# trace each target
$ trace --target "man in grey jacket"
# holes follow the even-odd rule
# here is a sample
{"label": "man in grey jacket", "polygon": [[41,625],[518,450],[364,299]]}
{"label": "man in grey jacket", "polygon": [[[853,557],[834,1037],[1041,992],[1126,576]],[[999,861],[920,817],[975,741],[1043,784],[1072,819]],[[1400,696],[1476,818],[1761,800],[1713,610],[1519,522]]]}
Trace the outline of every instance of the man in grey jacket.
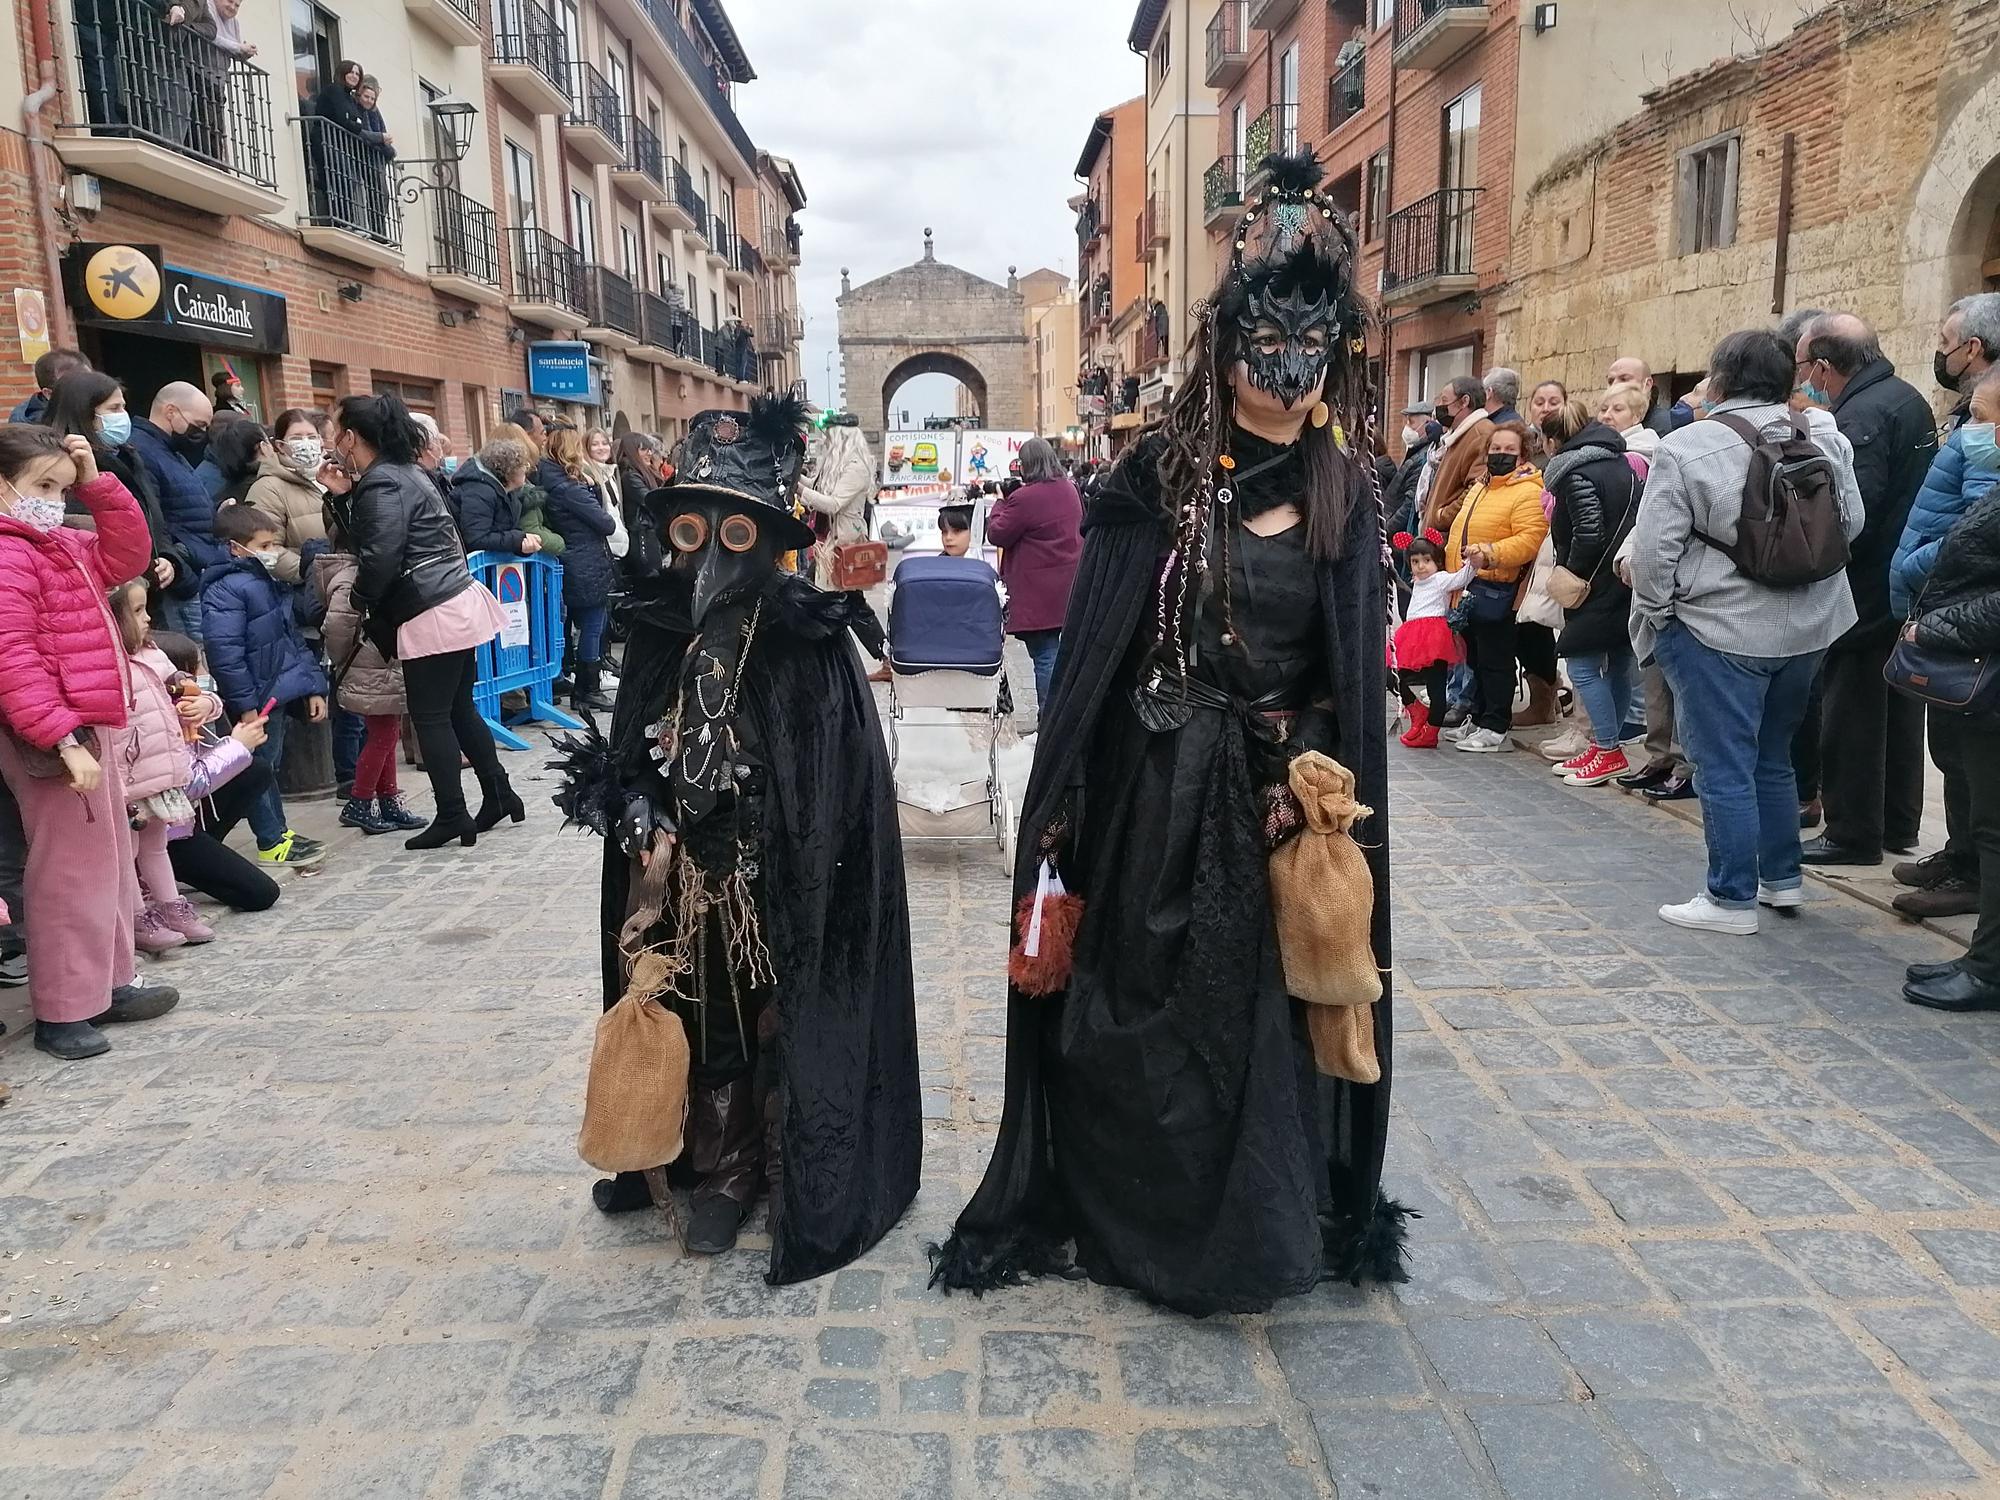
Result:
{"label": "man in grey jacket", "polygon": [[[1631,626],[1639,660],[1658,658],[1673,687],[1683,741],[1696,765],[1708,853],[1707,888],[1690,901],[1660,907],[1661,918],[1678,926],[1736,934],[1756,933],[1759,903],[1777,908],[1803,905],[1797,786],[1789,754],[1824,653],[1858,618],[1845,572],[1802,587],[1776,588],[1743,575],[1725,548],[1734,541],[1753,447],[1721,421],[1696,421],[1663,440],[1649,476],[1635,529]],[[1794,385],[1793,353],[1769,330],[1747,330],[1727,336],[1710,356],[1710,416],[1732,415],[1774,434],[1791,416],[1787,403]],[[1850,543],[1863,529],[1864,509],[1853,471],[1852,448],[1827,412],[1804,412],[1813,441],[1834,464],[1842,529]]]}

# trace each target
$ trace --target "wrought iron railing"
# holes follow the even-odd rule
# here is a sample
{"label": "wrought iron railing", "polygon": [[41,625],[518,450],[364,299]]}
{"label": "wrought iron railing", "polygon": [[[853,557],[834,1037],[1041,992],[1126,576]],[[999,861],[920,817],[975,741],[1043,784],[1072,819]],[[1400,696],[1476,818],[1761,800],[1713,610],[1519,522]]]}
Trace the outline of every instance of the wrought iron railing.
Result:
{"label": "wrought iron railing", "polygon": [[1417,34],[1439,17],[1454,9],[1483,7],[1488,0],[1396,0],[1396,7],[1393,34],[1393,45],[1399,45]]}
{"label": "wrought iron railing", "polygon": [[1475,273],[1474,254],[1475,209],[1481,188],[1444,189],[1389,215],[1383,275],[1383,291],[1447,276],[1468,276]]}
{"label": "wrought iron railing", "polygon": [[1204,174],[1204,214],[1213,214],[1220,210],[1240,207],[1244,198],[1246,157],[1225,155],[1212,164]]}
{"label": "wrought iron railing", "polygon": [[571,85],[565,37],[548,9],[534,0],[505,0],[496,9],[496,26],[491,39],[491,60],[496,65],[532,67],[568,97]]}
{"label": "wrought iron railing", "polygon": [[668,0],[638,0],[655,28],[705,99],[710,109],[748,165],[755,166],[756,148],[734,112],[727,79],[716,62],[703,54],[700,46],[681,23]]}
{"label": "wrought iron railing", "polygon": [[607,267],[588,264],[584,266],[585,312],[591,327],[612,329],[637,339],[642,331],[637,292],[630,279]]}
{"label": "wrought iron railing", "polygon": [[1327,128],[1330,132],[1358,114],[1365,107],[1365,56],[1357,56],[1328,80]]}
{"label": "wrought iron railing", "polygon": [[538,227],[509,227],[506,232],[512,271],[513,300],[557,306],[581,315],[586,312],[581,258],[575,250]]}
{"label": "wrought iron railing", "polygon": [[1221,0],[1217,13],[1207,26],[1207,73],[1212,76],[1231,58],[1248,56],[1247,0]]}
{"label": "wrought iron railing", "polygon": [[479,8],[475,0],[445,0],[446,4],[465,20],[475,26],[480,26]]}
{"label": "wrought iron railing", "polygon": [[1080,249],[1087,250],[1093,247],[1100,241],[1103,224],[1103,217],[1100,204],[1095,197],[1088,197],[1077,210],[1075,225]]}
{"label": "wrought iron railing", "polygon": [[308,187],[306,222],[315,227],[341,229],[388,246],[401,246],[403,201],[395,191],[391,150],[371,141],[333,119],[308,115],[299,119]]}
{"label": "wrought iron railing", "polygon": [[677,309],[665,296],[649,292],[640,292],[639,297],[641,336],[644,343],[665,350],[672,350]]}
{"label": "wrought iron railing", "polygon": [[723,216],[718,214],[711,216],[711,224],[707,238],[715,253],[721,257],[726,265],[733,265],[735,260],[735,233]]}
{"label": "wrought iron railing", "polygon": [[624,155],[618,170],[641,173],[663,188],[667,185],[667,163],[657,134],[649,124],[632,115],[624,118]]}
{"label": "wrought iron railing", "polygon": [[1294,102],[1273,104],[1255,118],[1247,128],[1245,153],[1253,169],[1271,152],[1295,152],[1301,148],[1299,105]]}
{"label": "wrought iron railing", "polygon": [[129,138],[158,146],[268,190],[276,190],[276,151],[272,120],[270,75],[184,25],[165,25],[161,7],[141,0],[78,0],[74,8],[80,87],[71,102],[81,104],[83,117],[64,128],[99,138]]}
{"label": "wrought iron railing", "polygon": [[499,286],[498,233],[496,212],[459,192],[440,186],[426,187],[433,229],[433,249],[430,276],[461,276],[495,286]]}
{"label": "wrought iron railing", "polygon": [[571,107],[568,117],[569,126],[596,128],[622,148],[626,139],[624,105],[618,92],[592,64],[579,60],[572,64],[573,74],[570,90]]}
{"label": "wrought iron railing", "polygon": [[691,178],[683,170],[675,182],[673,190],[675,203],[694,221],[694,232],[705,238],[709,228],[710,217],[706,200],[694,189]]}

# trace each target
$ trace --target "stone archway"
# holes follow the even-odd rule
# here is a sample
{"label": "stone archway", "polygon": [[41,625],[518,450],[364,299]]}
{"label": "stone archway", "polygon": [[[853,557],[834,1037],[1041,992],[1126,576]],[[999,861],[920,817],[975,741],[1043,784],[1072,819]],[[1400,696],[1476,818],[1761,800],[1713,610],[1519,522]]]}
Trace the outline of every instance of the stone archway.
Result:
{"label": "stone archway", "polygon": [[1916,354],[1950,304],[1959,297],[1987,288],[1983,265],[1995,253],[1993,243],[2000,212],[2000,84],[2000,75],[1993,75],[1972,92],[1939,136],[1912,198],[1903,241],[1904,332],[1910,346],[1905,357]]}
{"label": "stone archway", "polygon": [[935,349],[912,354],[893,367],[884,378],[879,394],[879,416],[885,429],[895,426],[893,396],[908,381],[927,374],[942,374],[958,381],[972,394],[979,416],[979,425],[985,427],[990,398],[988,380],[970,360],[948,349]]}
{"label": "stone archway", "polygon": [[926,230],[922,260],[855,287],[844,268],[839,300],[839,338],[847,406],[859,416],[870,445],[878,450],[888,423],[888,402],[896,387],[915,375],[938,372],[956,377],[975,394],[986,426],[1010,430],[1031,430],[1035,421],[1025,303],[1011,269],[1005,286],[936,260],[931,232]]}

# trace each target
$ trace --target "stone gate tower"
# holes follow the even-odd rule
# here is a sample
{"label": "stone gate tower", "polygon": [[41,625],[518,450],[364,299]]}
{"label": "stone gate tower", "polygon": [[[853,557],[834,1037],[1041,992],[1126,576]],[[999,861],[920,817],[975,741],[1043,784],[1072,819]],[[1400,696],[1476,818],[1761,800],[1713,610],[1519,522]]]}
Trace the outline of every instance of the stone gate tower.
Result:
{"label": "stone gate tower", "polygon": [[1005,286],[936,260],[931,230],[926,228],[922,260],[855,287],[844,267],[839,307],[839,341],[848,407],[859,415],[863,430],[877,453],[889,421],[889,398],[905,380],[926,373],[948,374],[966,385],[983,426],[1001,429],[1033,430],[1034,408],[1024,302],[1011,267]]}

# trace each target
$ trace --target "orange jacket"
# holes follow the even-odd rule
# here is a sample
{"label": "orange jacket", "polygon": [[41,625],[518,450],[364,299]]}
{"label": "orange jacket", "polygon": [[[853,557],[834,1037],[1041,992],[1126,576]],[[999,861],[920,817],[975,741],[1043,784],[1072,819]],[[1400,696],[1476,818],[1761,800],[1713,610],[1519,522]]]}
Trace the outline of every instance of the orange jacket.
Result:
{"label": "orange jacket", "polygon": [[1477,576],[1498,582],[1525,580],[1548,532],[1550,523],[1542,507],[1543,479],[1536,467],[1524,465],[1505,477],[1485,480],[1473,487],[1453,520],[1447,542],[1445,571],[1455,571],[1463,564],[1463,549],[1474,544],[1489,546],[1493,554],[1494,566],[1480,571]]}

